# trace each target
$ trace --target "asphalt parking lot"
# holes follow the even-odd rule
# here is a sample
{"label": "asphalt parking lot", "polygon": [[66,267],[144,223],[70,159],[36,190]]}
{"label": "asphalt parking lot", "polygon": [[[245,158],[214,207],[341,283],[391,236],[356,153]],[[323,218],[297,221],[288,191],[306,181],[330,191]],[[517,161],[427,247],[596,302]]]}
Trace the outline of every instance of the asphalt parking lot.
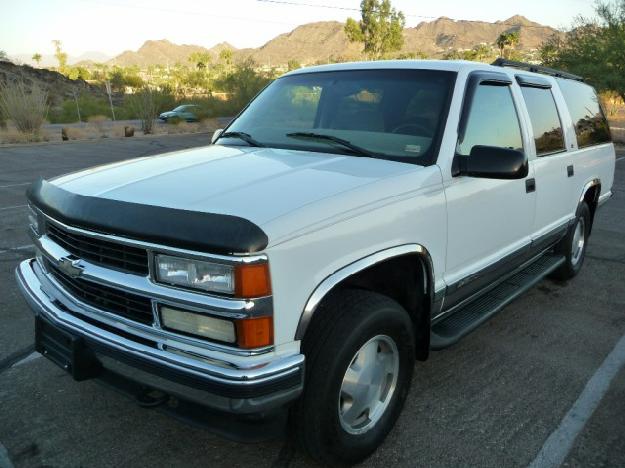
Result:
{"label": "asphalt parking lot", "polygon": [[[619,151],[613,199],[597,214],[585,264],[579,276],[566,284],[545,280],[453,348],[432,354],[430,361],[417,364],[411,392],[400,420],[384,444],[363,466],[392,466],[429,467],[474,466],[486,467],[543,466],[557,451],[567,467],[625,466],[625,371],[613,358],[625,342],[625,296],[625,151]],[[32,353],[33,317],[20,296],[12,274],[16,264],[32,254],[26,232],[25,188],[32,181],[99,164],[207,144],[208,135],[193,135],[17,147],[0,147],[0,467],[134,466],[141,467],[192,466],[225,467],[297,467],[316,466],[312,461],[295,449],[288,439],[259,444],[244,445],[220,439],[203,428],[188,425],[156,411],[139,408],[132,401],[91,381],[77,383],[47,360]],[[617,374],[613,380],[607,379],[609,372]]]}

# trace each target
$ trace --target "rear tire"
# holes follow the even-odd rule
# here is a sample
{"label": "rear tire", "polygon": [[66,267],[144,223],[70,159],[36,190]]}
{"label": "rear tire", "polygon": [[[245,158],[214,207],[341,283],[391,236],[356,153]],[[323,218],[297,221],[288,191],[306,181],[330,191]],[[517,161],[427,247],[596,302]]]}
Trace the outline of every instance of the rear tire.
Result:
{"label": "rear tire", "polygon": [[576,218],[567,235],[556,245],[555,252],[565,256],[565,262],[551,275],[554,279],[563,280],[571,279],[579,273],[584,261],[592,219],[590,210],[586,202],[582,202],[577,209]]}
{"label": "rear tire", "polygon": [[302,346],[306,359],[306,376],[304,392],[291,413],[299,443],[315,460],[328,465],[352,464],[361,461],[371,454],[383,441],[396,422],[408,393],[415,362],[415,341],[412,322],[408,314],[397,302],[383,295],[363,290],[343,290],[324,302],[316,312],[317,318],[311,325]]}

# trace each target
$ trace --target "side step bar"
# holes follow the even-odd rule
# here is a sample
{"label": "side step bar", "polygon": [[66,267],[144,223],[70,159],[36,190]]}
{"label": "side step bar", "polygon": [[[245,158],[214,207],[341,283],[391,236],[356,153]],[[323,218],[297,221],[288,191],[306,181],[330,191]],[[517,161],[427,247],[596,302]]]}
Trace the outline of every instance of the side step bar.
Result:
{"label": "side step bar", "polygon": [[524,292],[532,287],[547,275],[559,267],[565,261],[565,257],[547,254],[511,276],[492,289],[443,319],[432,326],[430,345],[432,350],[439,350],[449,347],[474,330],[489,319]]}

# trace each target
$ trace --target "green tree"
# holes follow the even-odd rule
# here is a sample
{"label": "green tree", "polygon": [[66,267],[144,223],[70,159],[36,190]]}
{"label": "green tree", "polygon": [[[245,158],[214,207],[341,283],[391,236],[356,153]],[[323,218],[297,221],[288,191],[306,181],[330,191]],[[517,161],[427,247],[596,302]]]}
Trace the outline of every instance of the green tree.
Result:
{"label": "green tree", "polygon": [[540,55],[544,64],[550,66],[566,70],[584,77],[601,91],[608,90],[616,92],[625,100],[625,0],[620,0],[613,2],[598,2],[595,7],[595,17],[591,18],[578,17],[572,29],[562,38],[553,37],[542,46]]}
{"label": "green tree", "polygon": [[475,60],[480,61],[486,61],[492,57],[493,53],[492,47],[487,44],[484,43],[474,46],[472,50],[475,52]]}
{"label": "green tree", "polygon": [[233,52],[230,48],[225,48],[220,51],[219,56],[220,60],[227,66],[229,66],[232,64],[233,56]]}
{"label": "green tree", "polygon": [[6,52],[2,50],[0,50],[0,61],[4,61],[8,60],[8,57]]}
{"label": "green tree", "polygon": [[296,70],[297,69],[301,68],[301,66],[300,62],[294,59],[292,59],[288,61],[287,65],[288,71]]}
{"label": "green tree", "polygon": [[91,72],[85,67],[78,66],[74,67],[66,67],[66,76],[71,79],[74,80],[78,79],[87,80],[91,78]]}
{"label": "green tree", "polygon": [[42,59],[42,55],[40,53],[36,53],[32,55],[32,60],[36,62],[38,67],[39,67]]}
{"label": "green tree", "polygon": [[68,57],[67,53],[62,50],[62,42],[59,40],[53,40],[52,42],[55,48],[55,58],[57,59],[59,66],[58,68],[60,72],[64,74],[67,68],[67,63]]}
{"label": "green tree", "polygon": [[211,61],[211,57],[210,53],[206,52],[195,52],[189,55],[188,60],[199,70],[203,70],[207,68]]}
{"label": "green tree", "polygon": [[500,57],[506,58],[506,50],[518,44],[520,39],[520,34],[518,30],[516,31],[509,31],[501,33],[496,40],[496,44],[499,49],[500,53]]}
{"label": "green tree", "polygon": [[239,111],[244,106],[265,86],[272,80],[269,77],[256,71],[257,65],[251,58],[248,58],[235,66],[234,71],[221,79],[217,84],[220,89],[231,94],[231,101]]}
{"label": "green tree", "polygon": [[370,58],[377,59],[384,57],[387,53],[398,51],[402,48],[404,42],[403,33],[405,22],[404,14],[391,6],[390,0],[362,0],[360,5],[361,13],[361,20],[359,21],[349,18],[344,26],[344,30],[349,40],[353,42],[361,42],[364,46],[364,51]]}

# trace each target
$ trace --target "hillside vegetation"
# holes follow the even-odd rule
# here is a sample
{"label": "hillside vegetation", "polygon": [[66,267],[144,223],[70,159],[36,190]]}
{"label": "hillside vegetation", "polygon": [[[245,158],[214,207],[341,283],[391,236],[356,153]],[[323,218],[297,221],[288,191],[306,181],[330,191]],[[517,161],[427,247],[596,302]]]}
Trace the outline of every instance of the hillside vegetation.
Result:
{"label": "hillside vegetation", "polygon": [[[231,49],[235,60],[252,59],[260,66],[271,67],[283,67],[293,61],[306,65],[348,60],[356,60],[364,58],[360,45],[349,41],[344,31],[344,24],[336,21],[328,21],[304,24],[287,33],[280,35],[258,48],[237,49],[229,44],[223,43],[209,49],[194,45],[177,45],[165,40],[148,40],[136,51],[127,51],[107,62],[108,65],[134,66],[145,67],[152,65],[171,65],[186,62],[191,54],[198,52],[207,53],[216,58],[223,49]],[[396,55],[400,57],[419,57],[444,58],[448,55],[470,49],[481,44],[494,45],[497,38],[504,31],[519,31],[520,40],[516,48],[519,53],[531,54],[539,49],[540,45],[551,36],[563,34],[553,28],[535,23],[520,15],[516,15],[505,20],[492,23],[477,21],[454,20],[442,17],[430,22],[423,22],[415,27],[403,29],[404,45]]]}

